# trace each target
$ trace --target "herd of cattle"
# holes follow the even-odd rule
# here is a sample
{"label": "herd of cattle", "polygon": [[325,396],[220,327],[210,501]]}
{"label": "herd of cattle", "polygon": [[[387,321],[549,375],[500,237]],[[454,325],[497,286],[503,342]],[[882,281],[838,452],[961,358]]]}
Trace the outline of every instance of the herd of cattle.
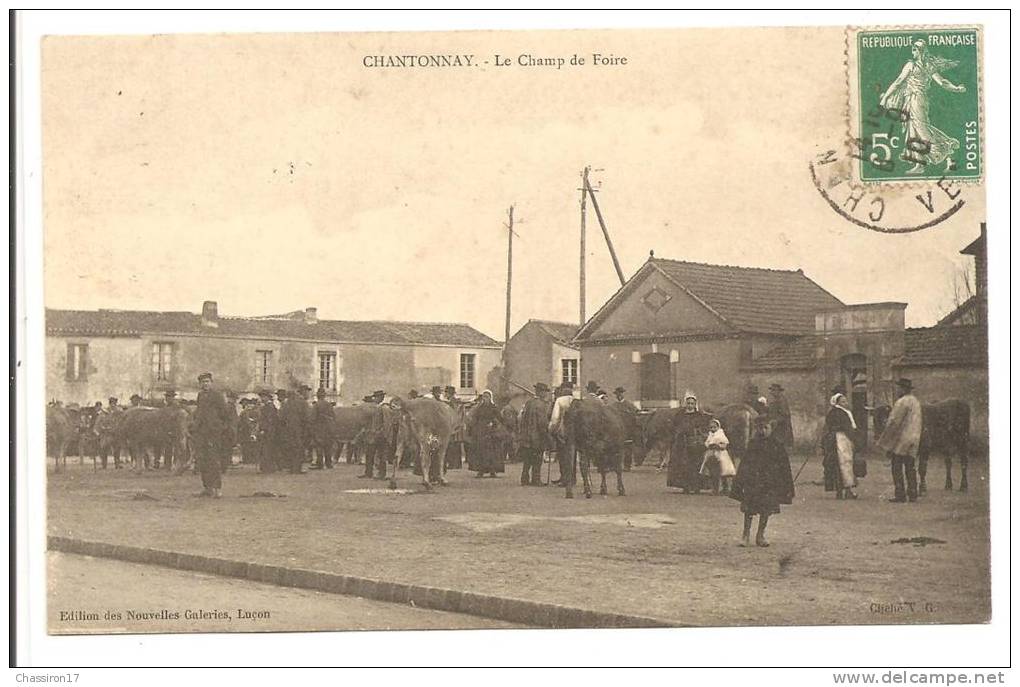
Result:
{"label": "herd of cattle", "polygon": [[[158,466],[161,457],[164,469],[181,472],[191,465],[190,428],[195,405],[175,403],[159,407],[138,405],[127,408],[80,408],[52,403],[46,409],[47,453],[55,459],[55,471],[65,468],[67,454],[92,458],[94,470],[112,454],[116,462],[123,453],[138,470]],[[623,455],[629,451],[635,465],[641,465],[648,456],[668,457],[679,408],[664,408],[631,414],[621,412],[594,398],[574,400],[563,419],[564,443],[578,454],[585,491],[590,492],[589,465],[594,465],[601,475],[603,494],[607,472],[616,472],[619,492],[623,493]],[[402,456],[413,454],[427,489],[438,472],[429,466],[433,461],[440,461],[444,470],[451,462],[448,456],[472,452],[471,416],[474,407],[469,404],[452,404],[426,397],[407,400],[395,399],[387,405],[396,411],[397,425],[389,463],[393,468],[389,486],[395,487]],[[919,471],[923,480],[928,456],[936,451],[945,457],[947,488],[951,488],[951,461],[957,455],[966,480],[970,409],[965,400],[925,404]],[[378,406],[369,403],[347,407],[334,407],[331,431],[309,433],[307,452],[309,460],[315,447],[332,459],[360,462],[369,443],[368,433]],[[725,406],[712,413],[730,439],[730,452],[738,461],[746,447],[756,410],[749,405],[740,403]],[[235,447],[255,438],[241,418],[232,440]],[[888,409],[876,409],[874,419],[876,432],[881,431]],[[513,433],[508,432],[507,459],[513,459]]]}

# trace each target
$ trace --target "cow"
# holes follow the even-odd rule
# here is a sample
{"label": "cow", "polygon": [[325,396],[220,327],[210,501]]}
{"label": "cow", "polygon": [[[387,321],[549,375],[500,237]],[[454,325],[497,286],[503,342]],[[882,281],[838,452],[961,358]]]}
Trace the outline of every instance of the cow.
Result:
{"label": "cow", "polygon": [[[396,489],[401,457],[409,446],[417,450],[421,457],[422,481],[426,489],[431,491],[430,471],[433,460],[443,461],[452,435],[459,427],[459,419],[453,409],[445,403],[434,399],[421,397],[405,401],[396,396],[391,404],[398,417],[397,441],[392,461],[393,473],[389,481],[390,489]],[[442,467],[439,471],[439,484],[447,485]]]}
{"label": "cow", "polygon": [[371,425],[373,413],[375,409],[374,405],[363,404],[351,407],[335,407],[333,411],[334,415],[334,428],[333,437],[336,444],[336,456],[338,461],[343,454],[346,446],[348,463],[355,462],[355,459],[364,447],[366,431]]}
{"label": "cow", "polygon": [[78,438],[79,420],[79,410],[67,408],[51,404],[46,406],[46,427],[47,453],[55,458],[54,472],[59,472],[62,467],[66,470],[66,456],[69,445]]}
{"label": "cow", "polygon": [[[968,490],[968,476],[970,425],[971,408],[968,402],[961,399],[949,399],[938,402],[922,404],[922,432],[918,450],[919,491],[924,494],[927,490],[926,477],[928,460],[931,453],[942,453],[946,469],[945,490],[953,490],[952,467],[952,457],[955,452],[959,460],[961,472],[959,489],[962,493]],[[883,405],[871,409],[873,414],[875,433],[880,434],[884,431],[891,409],[890,405]]]}
{"label": "cow", "polygon": [[[643,426],[639,414],[634,407],[627,402],[614,402],[607,405],[620,419],[624,426],[624,433],[625,451],[630,450],[630,461],[635,465],[642,465],[646,454],[646,450],[644,445]],[[630,470],[630,462],[624,466],[626,470]],[[623,404],[629,405],[631,410],[626,409]],[[626,442],[630,442],[629,448]]]}
{"label": "cow", "polygon": [[112,451],[115,462],[115,467],[120,468],[120,457],[123,446],[121,430],[121,425],[124,415],[124,410],[100,412],[96,417],[93,426],[95,434],[92,456],[93,470],[97,470],[97,461],[101,458],[105,470],[107,463],[107,457]]}
{"label": "cow", "polygon": [[149,450],[155,455],[162,450],[168,457],[172,454],[178,464],[178,474],[187,466],[188,430],[191,414],[182,406],[171,406],[159,408],[135,407],[125,410],[120,425],[120,438],[130,453],[135,470],[148,469],[150,465]]}
{"label": "cow", "polygon": [[589,467],[593,462],[601,475],[600,495],[607,495],[606,473],[611,470],[616,473],[618,495],[625,496],[625,490],[622,476],[624,443],[626,436],[626,427],[618,413],[611,410],[599,400],[586,398],[573,401],[564,414],[564,431],[568,456],[574,455],[575,450],[579,454],[584,493],[587,499],[592,497]]}
{"label": "cow", "polygon": [[646,454],[658,458],[658,466],[660,470],[666,463],[673,438],[673,429],[675,418],[682,411],[677,408],[659,408],[643,416],[642,435]]}
{"label": "cow", "polygon": [[742,458],[751,437],[751,422],[758,416],[758,412],[750,405],[742,403],[725,405],[717,412],[711,413],[719,422],[729,441],[728,449],[731,456],[738,460]]}

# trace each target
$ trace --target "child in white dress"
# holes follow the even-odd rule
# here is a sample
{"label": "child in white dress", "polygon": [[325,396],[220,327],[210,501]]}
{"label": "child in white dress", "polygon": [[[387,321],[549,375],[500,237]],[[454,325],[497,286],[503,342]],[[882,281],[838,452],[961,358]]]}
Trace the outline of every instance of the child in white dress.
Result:
{"label": "child in white dress", "polygon": [[736,469],[728,451],[729,441],[718,420],[712,419],[709,425],[709,433],[705,441],[706,450],[700,472],[703,476],[711,477],[713,493],[717,495],[721,493],[728,493],[731,488],[732,480],[736,473]]}

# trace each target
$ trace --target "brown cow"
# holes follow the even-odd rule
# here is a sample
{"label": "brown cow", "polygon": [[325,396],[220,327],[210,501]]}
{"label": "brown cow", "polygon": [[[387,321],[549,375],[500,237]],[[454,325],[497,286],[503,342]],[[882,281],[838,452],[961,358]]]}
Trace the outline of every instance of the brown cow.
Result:
{"label": "brown cow", "polygon": [[[453,409],[446,403],[429,398],[418,398],[405,401],[399,398],[394,398],[391,404],[399,418],[397,441],[392,461],[393,471],[389,485],[391,489],[396,489],[400,458],[404,453],[405,447],[411,446],[417,449],[421,458],[422,482],[427,490],[431,490],[430,473],[431,465],[434,460],[443,461],[452,435],[458,429],[459,419]],[[439,471],[439,484],[447,485],[442,467]]]}
{"label": "brown cow", "polygon": [[347,446],[347,463],[356,462],[357,455],[364,449],[366,432],[371,426],[373,414],[376,406],[367,404],[350,407],[335,407],[333,411],[335,420],[334,429],[334,440],[337,445],[336,456],[338,461]]}
{"label": "brown cow", "polygon": [[[959,490],[964,493],[968,488],[968,476],[970,425],[971,408],[968,402],[960,399],[948,399],[944,401],[922,404],[922,431],[918,452],[919,491],[924,494],[927,490],[926,482],[927,464],[931,453],[936,452],[943,454],[946,471],[945,490],[953,490],[952,467],[952,455],[956,454],[960,464],[961,473]],[[887,422],[891,409],[887,404],[872,409],[876,434],[881,434]]]}
{"label": "brown cow", "polygon": [[[150,450],[154,456],[168,448],[172,448],[172,454],[178,465],[177,470],[179,474],[185,468],[188,462],[187,456],[189,413],[183,406],[173,406],[158,408],[150,408],[138,406],[125,410],[120,425],[120,438],[130,453],[135,470],[150,468]],[[165,451],[169,461],[170,451]]]}
{"label": "brown cow", "polygon": [[606,473],[611,470],[616,473],[618,494],[622,497],[625,493],[622,475],[624,443],[626,436],[626,428],[618,413],[613,411],[600,401],[593,399],[579,399],[571,403],[564,416],[564,431],[569,457],[576,450],[580,456],[581,471],[585,496],[590,499],[592,495],[589,471],[589,464],[594,463],[601,476],[600,495],[607,495]]}
{"label": "brown cow", "polygon": [[46,412],[46,425],[47,453],[55,458],[55,472],[59,472],[62,466],[66,470],[66,455],[68,447],[78,436],[79,410],[52,405],[47,405]]}

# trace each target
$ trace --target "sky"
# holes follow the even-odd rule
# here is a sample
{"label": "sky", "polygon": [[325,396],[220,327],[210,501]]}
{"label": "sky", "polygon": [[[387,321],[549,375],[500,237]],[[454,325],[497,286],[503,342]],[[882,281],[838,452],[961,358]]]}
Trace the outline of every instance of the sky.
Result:
{"label": "sky", "polygon": [[[506,283],[507,208],[515,206],[512,329],[531,319],[578,320],[579,170],[588,165],[625,276],[636,272],[649,255],[699,262],[801,270],[846,303],[904,301],[909,326],[928,326],[953,306],[953,275],[972,261],[958,251],[977,236],[985,211],[983,186],[966,188],[964,209],[932,229],[905,235],[880,234],[857,227],[831,211],[812,184],[807,163],[846,138],[847,92],[843,28],[791,29],[313,34],[171,35],[121,37],[47,37],[43,43],[43,157],[45,296],[47,307],[200,311],[203,300],[216,300],[222,315],[261,315],[317,307],[320,318],[466,322],[495,338],[503,339]],[[590,317],[620,285],[589,205],[586,308]],[[368,68],[365,55],[472,54],[477,66],[461,68]],[[520,66],[518,56],[568,59],[576,54],[587,62],[580,66]],[[592,53],[627,58],[627,64],[593,66]],[[898,191],[906,204],[916,190]],[[496,54],[513,62],[497,68]]]}

